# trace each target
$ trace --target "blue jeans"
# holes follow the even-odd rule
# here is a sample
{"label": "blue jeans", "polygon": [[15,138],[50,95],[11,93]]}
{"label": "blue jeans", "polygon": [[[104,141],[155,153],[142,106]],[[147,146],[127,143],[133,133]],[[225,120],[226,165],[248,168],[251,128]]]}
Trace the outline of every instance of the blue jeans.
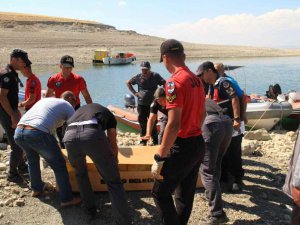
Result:
{"label": "blue jeans", "polygon": [[65,160],[54,136],[48,133],[43,132],[38,130],[29,130],[17,128],[15,132],[14,138],[17,144],[23,149],[26,154],[29,166],[29,174],[31,182],[31,186],[34,191],[42,191],[43,185],[40,168],[40,156],[42,156],[50,166],[53,170],[56,178],[56,181],[59,187],[59,191],[60,197],[62,202],[67,202],[72,200],[73,198],[71,187],[69,180],[69,176],[67,171],[66,164]]}

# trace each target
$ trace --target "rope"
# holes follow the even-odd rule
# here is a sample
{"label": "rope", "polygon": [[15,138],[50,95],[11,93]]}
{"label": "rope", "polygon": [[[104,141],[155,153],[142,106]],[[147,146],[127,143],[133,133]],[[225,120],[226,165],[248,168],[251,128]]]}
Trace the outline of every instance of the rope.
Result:
{"label": "rope", "polygon": [[[270,108],[275,101],[274,99],[269,106],[262,114],[260,117],[255,123],[245,136],[246,138],[249,133],[250,132],[254,129],[258,122],[262,119],[265,114]],[[282,107],[281,108],[282,110]]]}

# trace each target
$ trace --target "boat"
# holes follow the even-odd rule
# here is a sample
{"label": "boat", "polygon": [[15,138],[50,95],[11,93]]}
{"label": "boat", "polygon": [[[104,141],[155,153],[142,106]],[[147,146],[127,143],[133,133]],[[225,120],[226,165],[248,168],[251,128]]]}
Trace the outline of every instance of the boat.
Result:
{"label": "boat", "polygon": [[103,58],[103,63],[107,65],[118,65],[129,64],[136,60],[136,55],[133,53],[117,53],[117,55],[113,56],[108,56]]}
{"label": "boat", "polygon": [[263,101],[265,102],[248,103],[246,113],[248,121],[247,126],[251,128],[252,129],[259,129],[264,128],[268,131],[272,129],[276,124],[284,118],[288,117],[292,112],[292,105],[289,103],[285,101],[286,102],[277,102]]}
{"label": "boat", "polygon": [[[292,112],[292,107],[290,103],[286,102],[280,102],[282,103],[274,102],[257,102],[255,103],[248,103],[247,108],[246,115],[247,113],[248,122],[247,127],[250,127],[252,129],[257,129],[264,128],[267,130],[271,130],[278,122],[284,118],[288,117]],[[123,108],[111,105],[109,105],[108,108],[114,115],[117,121],[123,125],[127,126],[137,131],[141,128],[138,122],[138,115],[136,111]],[[159,123],[158,126],[159,129]]]}
{"label": "boat", "polygon": [[106,49],[99,49],[94,51],[94,56],[93,63],[96,64],[103,64],[103,58],[111,56],[110,55],[110,51]]}

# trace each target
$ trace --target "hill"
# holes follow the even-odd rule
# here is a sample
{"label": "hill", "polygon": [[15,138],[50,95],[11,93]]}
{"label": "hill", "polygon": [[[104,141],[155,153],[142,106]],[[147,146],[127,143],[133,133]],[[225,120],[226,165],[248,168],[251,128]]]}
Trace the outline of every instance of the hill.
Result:
{"label": "hill", "polygon": [[[15,48],[20,48],[26,50],[30,55],[33,62],[37,64],[57,64],[62,55],[69,54],[75,57],[76,62],[85,63],[90,63],[93,56],[93,50],[100,48],[109,48],[116,51],[132,51],[136,53],[139,60],[153,58],[159,58],[159,46],[164,39],[157,37],[139,34],[134,31],[126,31],[118,30],[112,26],[96,22],[56,17],[16,13],[0,12],[0,30],[1,34],[0,39],[1,44],[0,49],[0,60],[1,64],[6,63],[10,52]],[[252,47],[211,45],[201,44],[183,43],[188,57],[206,58],[229,57],[250,57],[273,56],[300,56],[300,50],[264,48]]]}

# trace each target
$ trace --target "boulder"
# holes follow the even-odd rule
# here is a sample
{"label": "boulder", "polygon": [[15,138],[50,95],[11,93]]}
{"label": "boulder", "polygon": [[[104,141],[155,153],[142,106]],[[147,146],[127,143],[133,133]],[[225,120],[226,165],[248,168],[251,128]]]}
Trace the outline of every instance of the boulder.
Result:
{"label": "boulder", "polygon": [[272,140],[271,136],[270,135],[267,131],[266,129],[260,129],[258,130],[245,132],[244,139],[252,140],[265,141]]}

